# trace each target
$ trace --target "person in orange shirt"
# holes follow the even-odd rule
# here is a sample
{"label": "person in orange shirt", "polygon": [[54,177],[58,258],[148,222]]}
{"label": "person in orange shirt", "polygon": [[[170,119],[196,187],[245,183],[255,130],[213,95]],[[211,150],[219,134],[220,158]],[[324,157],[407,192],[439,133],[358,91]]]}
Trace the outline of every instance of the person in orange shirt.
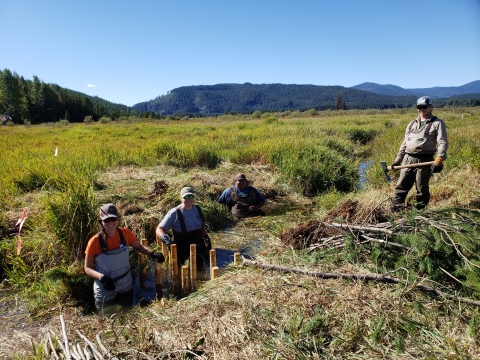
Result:
{"label": "person in orange shirt", "polygon": [[101,311],[105,303],[113,300],[119,295],[130,292],[132,288],[132,277],[130,273],[129,250],[129,246],[159,262],[164,262],[164,255],[160,252],[154,252],[137,241],[136,237],[129,229],[118,227],[119,216],[116,207],[112,204],[104,204],[99,211],[99,222],[102,228],[101,232],[93,236],[88,242],[85,252],[85,262],[84,269],[86,274],[90,277],[94,279],[94,294],[96,309]]}

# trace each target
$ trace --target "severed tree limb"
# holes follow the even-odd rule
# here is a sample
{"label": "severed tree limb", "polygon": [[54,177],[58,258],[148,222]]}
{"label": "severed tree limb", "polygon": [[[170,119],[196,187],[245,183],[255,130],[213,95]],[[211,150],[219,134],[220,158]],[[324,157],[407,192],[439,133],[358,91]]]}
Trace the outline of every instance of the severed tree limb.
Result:
{"label": "severed tree limb", "polygon": [[393,235],[393,231],[384,228],[380,228],[372,226],[361,226],[351,225],[340,223],[332,223],[330,224],[326,224],[328,225],[337,228],[347,229],[349,230],[353,229],[354,230],[365,231],[380,232],[389,235]]}
{"label": "severed tree limb", "polygon": [[109,351],[104,345],[100,336],[100,335],[102,332],[101,330],[96,336],[97,343],[98,343],[100,348],[104,354],[109,358],[107,359],[114,360],[118,360],[118,358],[112,356],[112,355]]}
{"label": "severed tree limb", "polygon": [[367,240],[376,242],[383,243],[387,245],[389,245],[402,248],[408,251],[417,252],[418,252],[418,250],[414,248],[409,247],[402,244],[397,243],[389,241],[373,238],[363,234],[360,236]]}
{"label": "severed tree limb", "polygon": [[81,349],[81,345],[78,343],[76,344],[77,352],[80,355],[81,359],[82,360],[88,360],[90,359],[86,358],[82,348]]}
{"label": "severed tree limb", "polygon": [[337,279],[341,278],[351,280],[374,281],[378,281],[390,283],[399,283],[401,280],[397,278],[387,277],[382,275],[370,274],[349,274],[333,273],[315,272],[311,271],[285,267],[281,266],[268,264],[264,264],[254,261],[244,259],[242,264],[245,266],[253,266],[269,270],[275,270],[292,273],[307,275],[316,277],[324,279]]}
{"label": "severed tree limb", "polygon": [[91,349],[95,355],[96,359],[103,360],[104,360],[104,358],[102,354],[98,351],[93,343],[77,329],[76,331],[77,333],[88,346],[90,346]]}
{"label": "severed tree limb", "polygon": [[[262,269],[271,270],[275,270],[290,273],[302,274],[324,279],[338,279],[340,278],[350,280],[375,281],[398,284],[402,282],[402,279],[373,274],[352,274],[330,273],[316,272],[268,264],[264,264],[254,261],[244,259],[242,264],[245,266],[254,266]],[[470,299],[444,293],[434,288],[433,288],[418,284],[414,287],[420,290],[431,293],[439,297],[448,298],[448,299],[477,306],[480,306],[480,301],[477,301]]]}
{"label": "severed tree limb", "polygon": [[66,355],[66,352],[64,344],[62,342],[55,333],[51,330],[50,330],[55,337],[62,353],[65,355]]}
{"label": "severed tree limb", "polygon": [[69,347],[69,342],[66,331],[66,327],[64,318],[63,314],[60,314],[60,317],[62,328],[63,337],[65,342],[65,355],[67,359],[71,359],[71,355]]}
{"label": "severed tree limb", "polygon": [[55,358],[55,359],[59,360],[58,354],[57,353],[55,349],[52,341],[51,335],[48,331],[47,334],[48,342],[52,350],[53,355]]}

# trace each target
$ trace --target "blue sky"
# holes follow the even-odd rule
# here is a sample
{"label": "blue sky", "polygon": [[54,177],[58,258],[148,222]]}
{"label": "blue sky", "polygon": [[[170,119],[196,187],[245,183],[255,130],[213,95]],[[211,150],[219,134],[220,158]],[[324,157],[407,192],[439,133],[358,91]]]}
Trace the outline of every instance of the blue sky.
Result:
{"label": "blue sky", "polygon": [[269,83],[353,86],[365,82],[397,85],[407,89],[440,86],[458,86],[480,79],[480,0],[297,0],[254,1],[148,0],[129,1],[117,0],[0,0],[0,69],[9,69],[28,79],[36,75],[43,81],[126,105],[151,100],[179,86],[250,82],[254,84]]}

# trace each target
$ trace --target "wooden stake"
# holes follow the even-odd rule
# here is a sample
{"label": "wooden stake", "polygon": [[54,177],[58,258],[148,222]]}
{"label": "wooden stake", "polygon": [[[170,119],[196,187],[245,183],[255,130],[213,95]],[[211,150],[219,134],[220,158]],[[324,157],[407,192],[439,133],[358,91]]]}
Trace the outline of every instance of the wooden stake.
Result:
{"label": "wooden stake", "polygon": [[182,292],[186,293],[187,292],[190,290],[190,286],[189,277],[188,272],[189,274],[189,268],[187,265],[183,265],[181,269],[182,285]]}
{"label": "wooden stake", "polygon": [[[140,258],[141,270],[141,276],[142,274],[144,279],[147,272],[147,255],[143,254],[140,254]],[[142,245],[146,247],[148,244],[148,240],[145,238],[144,237],[141,241]]]}
{"label": "wooden stake", "polygon": [[178,269],[177,254],[177,245],[175,244],[171,244],[173,245],[170,245],[171,264],[172,268],[173,276],[177,276],[179,273]]}
{"label": "wooden stake", "polygon": [[190,277],[192,290],[196,290],[197,270],[197,265],[196,248],[196,244],[190,244]]}
{"label": "wooden stake", "polygon": [[162,252],[164,255],[167,263],[169,260],[169,247],[165,244],[163,242],[161,244],[162,248]]}
{"label": "wooden stake", "polygon": [[156,294],[157,298],[159,298],[163,297],[162,280],[162,272],[161,263],[157,262],[155,262],[155,268],[156,288]]}
{"label": "wooden stake", "polygon": [[170,257],[169,250],[168,246],[163,243],[158,235],[156,235],[156,241],[157,245],[161,246],[162,250],[162,252],[165,258],[165,262],[167,263],[170,261]]}
{"label": "wooden stake", "polygon": [[172,244],[171,246],[170,244],[170,251],[171,267],[173,283],[173,290],[174,294],[179,294],[182,288],[183,279],[181,282],[181,279],[179,275],[179,270],[177,256],[177,246],[176,244]]}
{"label": "wooden stake", "polygon": [[214,279],[213,269],[217,266],[216,261],[216,251],[215,249],[211,249],[209,252],[210,264],[210,275],[211,279]]}
{"label": "wooden stake", "polygon": [[234,255],[234,264],[236,265],[240,265],[241,263],[241,256],[240,252],[235,252]]}
{"label": "wooden stake", "polygon": [[219,269],[216,265],[215,267],[212,267],[211,272],[211,278],[212,280],[218,278],[219,274]]}

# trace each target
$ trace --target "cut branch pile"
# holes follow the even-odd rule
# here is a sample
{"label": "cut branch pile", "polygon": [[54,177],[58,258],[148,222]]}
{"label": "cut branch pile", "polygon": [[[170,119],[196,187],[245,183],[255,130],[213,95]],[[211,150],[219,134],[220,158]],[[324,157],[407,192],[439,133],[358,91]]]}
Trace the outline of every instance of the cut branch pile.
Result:
{"label": "cut branch pile", "polygon": [[[319,227],[321,226],[324,233],[332,232],[332,230],[336,230],[336,234],[331,236],[323,237],[308,246],[310,251],[332,248],[343,248],[348,235],[352,235],[355,245],[371,242],[377,242],[392,246],[398,247],[408,251],[418,252],[418,250],[389,240],[395,235],[416,232],[426,232],[425,227],[431,227],[435,228],[444,234],[446,238],[444,241],[449,246],[453,246],[459,256],[472,266],[478,266],[473,264],[464,256],[460,250],[461,245],[456,243],[449,234],[453,232],[463,232],[462,226],[451,225],[440,220],[425,216],[415,216],[411,222],[404,218],[391,222],[385,222],[376,224],[360,225],[353,225],[346,223],[333,223],[320,222]],[[472,219],[466,218],[459,218],[456,222],[472,225],[478,225]]]}
{"label": "cut branch pile", "polygon": [[44,352],[47,358],[59,360],[61,359],[88,360],[118,360],[118,358],[112,355],[108,349],[104,345],[100,336],[101,332],[96,335],[97,346],[78,330],[76,331],[82,341],[75,343],[69,341],[66,330],[65,321],[63,315],[60,315],[60,319],[62,326],[62,339],[51,330],[45,334],[44,348]]}

